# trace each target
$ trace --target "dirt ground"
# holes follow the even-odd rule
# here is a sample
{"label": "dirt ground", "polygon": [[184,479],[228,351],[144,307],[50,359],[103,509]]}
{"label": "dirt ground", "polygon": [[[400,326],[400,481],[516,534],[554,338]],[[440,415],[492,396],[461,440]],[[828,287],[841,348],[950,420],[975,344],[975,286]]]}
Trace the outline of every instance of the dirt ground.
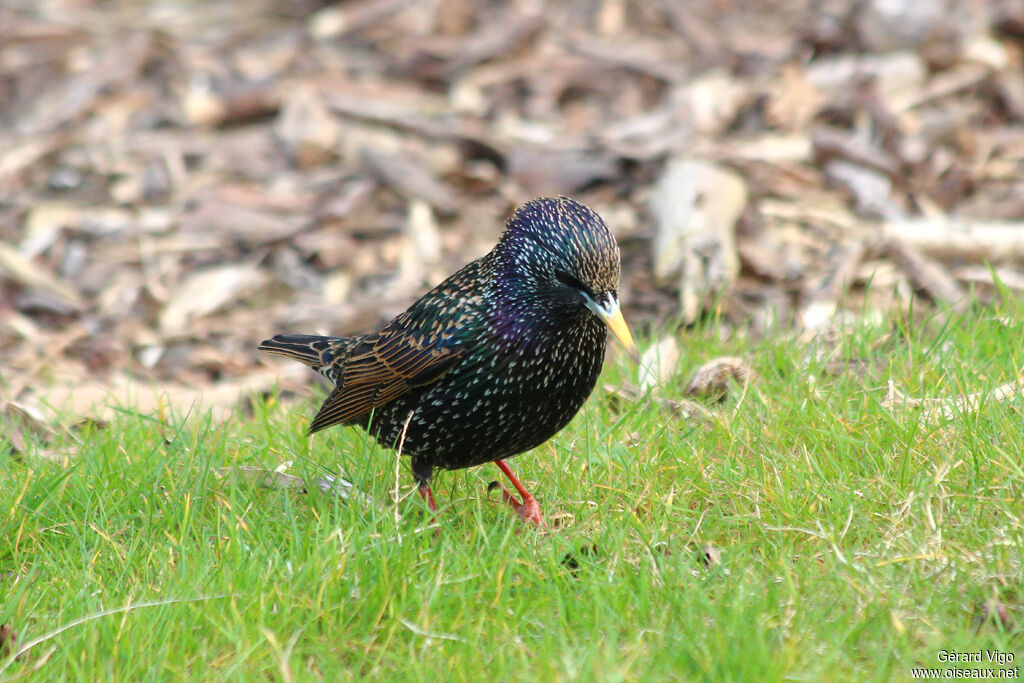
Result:
{"label": "dirt ground", "polygon": [[1024,288],[1024,4],[1014,2],[781,0],[777,2],[592,0],[491,2],[462,0],[317,2],[304,0],[250,2],[3,0],[0,4],[0,401],[5,413],[87,413],[109,393],[144,410],[189,408],[201,390],[208,406],[232,408],[240,395],[311,383],[308,372],[257,358],[257,342],[275,332],[355,333],[371,329],[399,312],[430,286],[493,246],[511,209],[532,196],[575,196],[601,213],[618,237],[623,254],[622,300],[633,327],[684,325],[714,311],[730,329],[828,329],[838,306],[869,316],[906,308],[913,297],[954,310]]}

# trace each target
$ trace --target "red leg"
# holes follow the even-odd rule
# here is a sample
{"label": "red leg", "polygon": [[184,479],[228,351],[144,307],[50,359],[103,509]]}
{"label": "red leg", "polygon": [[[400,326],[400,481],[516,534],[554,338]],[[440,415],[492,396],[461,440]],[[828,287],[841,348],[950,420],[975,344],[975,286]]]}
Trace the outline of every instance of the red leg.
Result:
{"label": "red leg", "polygon": [[522,520],[532,522],[540,526],[544,526],[544,521],[538,504],[532,495],[527,491],[525,487],[512,472],[505,462],[499,459],[493,462],[505,475],[523,499],[521,503],[501,484],[503,500],[509,504],[517,513]]}
{"label": "red leg", "polygon": [[429,508],[432,512],[436,512],[437,509],[428,482],[420,482],[418,489],[419,493],[423,499],[427,502]]}
{"label": "red leg", "polygon": [[[418,491],[420,495],[426,502],[431,512],[431,519],[436,525],[437,521],[435,513],[437,509],[429,484],[425,481],[421,481],[418,487]],[[440,536],[440,528],[438,525],[435,529],[435,535]]]}

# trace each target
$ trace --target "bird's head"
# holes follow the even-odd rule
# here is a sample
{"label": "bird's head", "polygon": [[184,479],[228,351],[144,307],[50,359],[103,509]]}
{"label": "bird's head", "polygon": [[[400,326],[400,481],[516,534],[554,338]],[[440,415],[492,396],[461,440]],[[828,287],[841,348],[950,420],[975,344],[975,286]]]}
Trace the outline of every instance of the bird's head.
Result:
{"label": "bird's head", "polygon": [[554,315],[581,315],[592,314],[604,322],[626,350],[636,359],[637,350],[619,306],[620,253],[614,237],[602,219],[591,209],[572,199],[561,197],[535,199],[518,208],[508,220],[505,231],[497,247],[504,284],[515,291],[519,299]]}

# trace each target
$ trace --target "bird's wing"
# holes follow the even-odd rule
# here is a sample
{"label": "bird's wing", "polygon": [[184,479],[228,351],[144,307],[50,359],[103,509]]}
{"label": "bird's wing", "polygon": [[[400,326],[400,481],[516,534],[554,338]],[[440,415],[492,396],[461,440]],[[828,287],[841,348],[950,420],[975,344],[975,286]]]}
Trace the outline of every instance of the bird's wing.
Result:
{"label": "bird's wing", "polygon": [[413,388],[428,385],[440,379],[465,355],[465,349],[455,342],[454,337],[435,327],[425,329],[413,323],[413,319],[408,312],[389,323],[380,333],[365,337],[353,349],[335,375],[336,387],[326,400],[310,426],[311,433],[333,425],[350,422],[399,397]]}

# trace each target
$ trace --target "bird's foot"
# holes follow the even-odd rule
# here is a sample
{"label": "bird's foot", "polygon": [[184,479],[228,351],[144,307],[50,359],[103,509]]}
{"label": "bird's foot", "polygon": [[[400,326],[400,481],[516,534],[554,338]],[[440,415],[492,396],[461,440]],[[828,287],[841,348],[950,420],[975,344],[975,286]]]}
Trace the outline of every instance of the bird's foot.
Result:
{"label": "bird's foot", "polygon": [[537,501],[531,496],[526,497],[522,503],[517,502],[510,494],[504,492],[503,497],[516,512],[521,519],[525,522],[532,522],[542,528],[546,526]]}
{"label": "bird's foot", "polygon": [[497,487],[501,490],[503,501],[515,510],[518,516],[525,522],[531,522],[542,528],[546,527],[539,505],[534,497],[523,489],[519,490],[522,497],[522,503],[512,494],[508,490],[504,485],[497,481],[493,481],[488,488],[489,491]]}

